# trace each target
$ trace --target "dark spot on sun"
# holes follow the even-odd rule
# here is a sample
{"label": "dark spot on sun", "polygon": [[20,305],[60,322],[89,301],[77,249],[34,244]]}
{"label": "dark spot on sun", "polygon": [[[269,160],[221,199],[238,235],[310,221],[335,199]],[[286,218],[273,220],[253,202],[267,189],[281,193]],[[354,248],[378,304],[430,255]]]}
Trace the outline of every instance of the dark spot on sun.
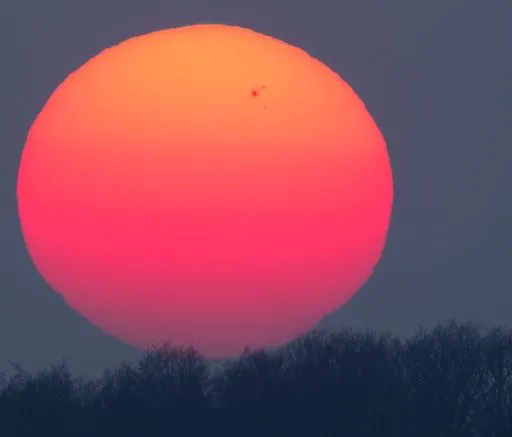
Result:
{"label": "dark spot on sun", "polygon": [[266,90],[267,86],[263,84],[258,87],[255,87],[251,89],[251,94],[253,97],[257,97],[260,96],[263,91]]}

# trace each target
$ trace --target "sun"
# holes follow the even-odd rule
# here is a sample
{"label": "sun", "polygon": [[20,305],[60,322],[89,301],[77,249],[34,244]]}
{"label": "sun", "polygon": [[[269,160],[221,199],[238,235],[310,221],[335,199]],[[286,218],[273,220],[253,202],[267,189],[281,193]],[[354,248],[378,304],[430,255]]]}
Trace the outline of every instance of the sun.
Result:
{"label": "sun", "polygon": [[208,357],[222,357],[241,353],[244,347],[276,346],[313,327],[325,314],[346,303],[367,280],[381,257],[387,236],[393,200],[392,173],[385,141],[370,113],[352,88],[328,67],[299,48],[252,30],[228,25],[212,24],[180,27],[134,37],[102,52],[68,76],[48,99],[28,133],[19,168],[17,192],[21,228],[31,258],[44,279],[72,307],[109,334],[141,347],[165,341],[192,345]]}

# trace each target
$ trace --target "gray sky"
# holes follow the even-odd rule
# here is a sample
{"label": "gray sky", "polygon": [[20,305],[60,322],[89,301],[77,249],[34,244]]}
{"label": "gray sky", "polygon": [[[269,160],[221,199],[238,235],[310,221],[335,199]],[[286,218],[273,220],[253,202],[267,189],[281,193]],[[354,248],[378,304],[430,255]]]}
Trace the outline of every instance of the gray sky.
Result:
{"label": "gray sky", "polygon": [[512,58],[509,51],[512,38],[512,2],[508,0],[355,0],[257,0],[86,0],[3,0],[0,6],[0,367],[5,369],[7,360],[19,361],[30,370],[58,362],[64,356],[78,373],[97,374],[102,368],[136,356],[135,350],[104,334],[65,305],[61,297],[48,288],[33,267],[24,247],[17,219],[15,191],[19,159],[29,127],[51,93],[67,75],[98,52],[136,34],[193,23],[216,22],[246,26],[301,47],[342,75],[363,99],[387,139],[394,174],[395,203],[388,243],[382,260],[368,284],[344,308],[326,318],[322,326],[380,329],[406,335],[422,324],[428,326],[447,317],[512,326],[512,294],[509,263],[512,259],[512,204],[510,194],[512,183]]}

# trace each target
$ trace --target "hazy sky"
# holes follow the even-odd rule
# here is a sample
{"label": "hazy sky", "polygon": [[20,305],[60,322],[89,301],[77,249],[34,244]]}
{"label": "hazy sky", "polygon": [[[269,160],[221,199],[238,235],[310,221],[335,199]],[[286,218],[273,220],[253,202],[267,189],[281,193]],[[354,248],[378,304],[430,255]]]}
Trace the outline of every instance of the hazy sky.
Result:
{"label": "hazy sky", "polygon": [[246,26],[302,47],[344,77],[365,102],[387,140],[395,181],[395,204],[387,248],[374,276],[346,307],[326,318],[322,326],[372,328],[407,335],[420,324],[428,326],[441,319],[452,318],[512,326],[512,290],[510,277],[512,254],[512,109],[512,58],[510,54],[512,7],[511,0],[362,0],[354,1],[332,0],[261,0],[84,0],[3,0],[0,11],[0,369],[5,369],[7,360],[18,361],[30,369],[58,362],[63,355],[79,373],[96,374],[100,369],[136,355],[135,350],[102,333],[65,305],[61,297],[48,288],[35,270],[25,250],[18,225],[15,192],[18,163],[28,129],[52,91],[72,71],[103,49],[131,36],[163,28],[197,23],[214,22]]}

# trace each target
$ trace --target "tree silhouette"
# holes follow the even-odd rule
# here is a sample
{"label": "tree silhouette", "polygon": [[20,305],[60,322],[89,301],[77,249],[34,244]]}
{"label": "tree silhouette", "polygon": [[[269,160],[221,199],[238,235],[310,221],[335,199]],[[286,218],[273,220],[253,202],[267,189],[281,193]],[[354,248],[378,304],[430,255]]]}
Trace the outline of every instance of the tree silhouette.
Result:
{"label": "tree silhouette", "polygon": [[480,407],[482,412],[480,426],[484,435],[491,437],[502,437],[509,436],[512,429],[512,330],[507,330],[503,328],[493,328],[483,339],[483,356],[485,363],[484,373],[482,373],[483,381],[483,385],[481,395],[479,399],[481,403]]}
{"label": "tree silhouette", "polygon": [[8,385],[4,389],[0,398],[0,423],[4,423],[6,435],[34,435],[39,434],[41,429],[52,429],[53,436],[80,435],[81,431],[80,425],[83,421],[79,399],[76,395],[77,380],[73,378],[64,361],[59,365],[40,372],[35,376],[30,375],[18,365],[14,364],[17,372],[9,381]]}
{"label": "tree silhouette", "polygon": [[206,364],[193,348],[171,348],[168,343],[159,348],[154,348],[146,352],[137,365],[123,363],[114,371],[105,372],[101,384],[98,400],[95,404],[96,415],[102,419],[97,423],[104,429],[108,429],[113,433],[121,433],[125,435],[168,435],[168,423],[172,421],[174,430],[185,430],[200,429],[202,425],[201,420],[206,414],[208,399],[206,395],[207,373]]}
{"label": "tree silhouette", "polygon": [[472,324],[457,324],[452,321],[446,324],[437,326],[430,332],[421,329],[405,346],[405,371],[409,393],[408,400],[410,419],[409,436],[423,436],[454,437],[471,436],[475,425],[474,414],[481,389],[483,366],[481,340],[478,329]]}
{"label": "tree silhouette", "polygon": [[499,327],[483,332],[473,324],[450,321],[428,330],[422,328],[405,341],[391,335],[347,330],[335,333],[315,331],[300,337],[280,348],[272,350],[246,350],[242,356],[225,363],[217,373],[212,373],[208,363],[191,347],[172,347],[168,344],[149,349],[137,363],[122,362],[116,369],[108,370],[97,380],[86,380],[72,376],[65,362],[33,375],[14,362],[15,375],[0,378],[0,436],[5,437],[26,437],[40,435],[89,437],[136,436],[201,436],[207,434],[225,436],[308,436],[367,437],[382,436],[405,437],[503,437],[512,435],[512,331]]}
{"label": "tree silhouette", "polygon": [[6,375],[4,372],[0,372],[0,392],[2,392],[6,387],[8,383],[8,380]]}
{"label": "tree silhouette", "polygon": [[215,402],[218,411],[229,424],[227,430],[230,434],[251,436],[260,434],[272,424],[275,432],[279,430],[279,417],[283,415],[287,404],[282,402],[285,395],[286,382],[283,376],[283,355],[281,351],[272,352],[260,350],[252,351],[247,348],[239,359],[226,365],[224,372],[213,380]]}
{"label": "tree silhouette", "polygon": [[299,339],[290,345],[291,358],[294,364],[292,370],[295,405],[294,410],[302,412],[304,419],[301,429],[309,429],[312,433],[320,427],[326,432],[335,432],[339,434],[367,436],[388,429],[396,434],[399,430],[399,407],[403,389],[401,370],[400,340],[387,335],[377,336],[371,333],[354,333],[346,331],[329,335],[321,332],[315,332]]}

